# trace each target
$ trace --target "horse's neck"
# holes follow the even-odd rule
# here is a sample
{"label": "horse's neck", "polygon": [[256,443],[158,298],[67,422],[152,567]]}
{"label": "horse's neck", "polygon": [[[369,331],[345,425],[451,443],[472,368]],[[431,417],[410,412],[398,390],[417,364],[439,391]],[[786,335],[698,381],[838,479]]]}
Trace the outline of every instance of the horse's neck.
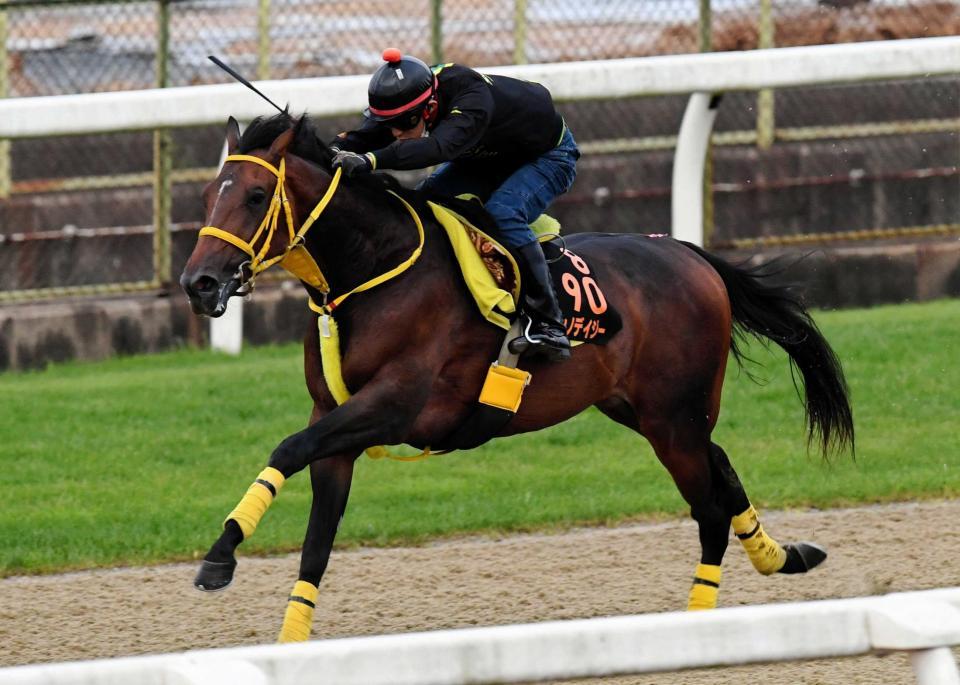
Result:
{"label": "horse's neck", "polygon": [[[419,235],[412,216],[399,200],[385,193],[374,202],[370,201],[369,194],[351,190],[348,183],[341,183],[331,202],[307,235],[307,246],[323,272],[330,286],[333,297],[343,294],[396,266],[410,256],[419,243]],[[300,202],[301,222],[317,203],[315,197],[311,202]]]}

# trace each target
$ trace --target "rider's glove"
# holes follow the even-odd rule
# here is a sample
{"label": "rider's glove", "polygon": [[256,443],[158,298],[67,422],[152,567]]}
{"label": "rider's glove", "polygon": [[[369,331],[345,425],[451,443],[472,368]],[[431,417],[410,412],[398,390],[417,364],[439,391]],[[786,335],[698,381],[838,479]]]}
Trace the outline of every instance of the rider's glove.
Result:
{"label": "rider's glove", "polygon": [[363,155],[350,151],[338,151],[334,157],[332,163],[334,169],[342,166],[344,174],[348,177],[352,177],[371,172],[374,168],[373,156],[369,153]]}

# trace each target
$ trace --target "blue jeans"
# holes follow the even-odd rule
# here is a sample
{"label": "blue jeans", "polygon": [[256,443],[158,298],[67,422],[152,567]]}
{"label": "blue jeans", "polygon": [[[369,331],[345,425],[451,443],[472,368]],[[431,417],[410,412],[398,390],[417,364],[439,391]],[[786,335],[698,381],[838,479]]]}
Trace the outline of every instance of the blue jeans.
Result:
{"label": "blue jeans", "polygon": [[528,225],[542,214],[554,199],[569,190],[576,176],[576,162],[581,155],[570,130],[566,129],[558,145],[532,161],[516,169],[504,171],[489,161],[455,160],[442,165],[422,183],[420,187],[454,197],[466,193],[478,196],[499,227],[503,243],[510,248],[520,247],[537,239]]}

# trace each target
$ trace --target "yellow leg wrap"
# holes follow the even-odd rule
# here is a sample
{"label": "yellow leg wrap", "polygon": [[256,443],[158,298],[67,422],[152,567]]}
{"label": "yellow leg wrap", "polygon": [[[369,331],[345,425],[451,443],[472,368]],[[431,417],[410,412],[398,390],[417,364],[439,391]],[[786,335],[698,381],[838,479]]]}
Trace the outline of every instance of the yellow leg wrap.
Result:
{"label": "yellow leg wrap", "polygon": [[285,478],[279,470],[268,466],[258,476],[256,480],[249,488],[241,500],[223,523],[231,519],[235,520],[242,530],[245,539],[249,538],[253,533],[262,517],[285,482]]}
{"label": "yellow leg wrap", "polygon": [[716,608],[719,590],[719,585],[721,577],[721,566],[700,563],[697,567],[688,600],[688,611],[711,609]]}
{"label": "yellow leg wrap", "polygon": [[770,575],[780,570],[786,562],[786,553],[782,546],[766,534],[759,520],[757,512],[752,505],[745,511],[733,517],[732,522],[733,529],[745,549],[752,564],[759,573],[766,575]]}
{"label": "yellow leg wrap", "polygon": [[305,641],[309,638],[318,591],[318,587],[308,582],[299,580],[295,584],[288,601],[283,623],[279,636],[278,641],[282,643],[289,642],[300,642]]}

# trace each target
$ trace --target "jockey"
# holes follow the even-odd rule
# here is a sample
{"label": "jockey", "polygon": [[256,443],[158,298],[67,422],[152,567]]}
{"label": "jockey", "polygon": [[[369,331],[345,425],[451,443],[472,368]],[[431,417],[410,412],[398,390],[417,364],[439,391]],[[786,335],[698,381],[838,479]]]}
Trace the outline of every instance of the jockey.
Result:
{"label": "jockey", "polygon": [[570,345],[542,249],[529,226],[555,198],[568,190],[574,181],[579,150],[546,88],[538,84],[497,75],[487,76],[455,63],[429,67],[418,59],[389,48],[382,53],[385,61],[371,77],[365,120],[358,130],[342,133],[330,144],[335,150],[334,167],[341,166],[348,177],[380,169],[409,170],[440,165],[420,186],[452,197],[467,193],[480,197],[499,228],[501,241],[518,257],[523,285],[522,310],[526,319],[524,336],[515,340],[512,348],[543,354],[553,360],[569,359]]}

